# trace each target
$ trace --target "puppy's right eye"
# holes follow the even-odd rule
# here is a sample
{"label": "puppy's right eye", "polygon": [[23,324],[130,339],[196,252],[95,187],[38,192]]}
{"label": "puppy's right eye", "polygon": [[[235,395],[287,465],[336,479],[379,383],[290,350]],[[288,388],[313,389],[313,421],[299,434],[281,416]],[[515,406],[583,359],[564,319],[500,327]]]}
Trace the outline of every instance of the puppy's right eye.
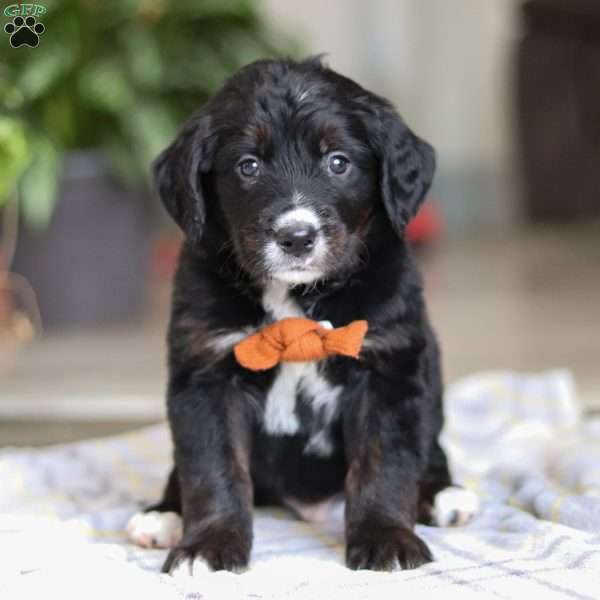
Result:
{"label": "puppy's right eye", "polygon": [[252,178],[257,176],[259,172],[259,164],[257,159],[253,157],[246,157],[239,162],[237,166],[240,173],[243,177],[248,178]]}
{"label": "puppy's right eye", "polygon": [[341,175],[345,174],[348,170],[350,166],[350,161],[346,155],[339,153],[334,153],[329,156],[328,161],[328,167],[329,171],[335,175]]}

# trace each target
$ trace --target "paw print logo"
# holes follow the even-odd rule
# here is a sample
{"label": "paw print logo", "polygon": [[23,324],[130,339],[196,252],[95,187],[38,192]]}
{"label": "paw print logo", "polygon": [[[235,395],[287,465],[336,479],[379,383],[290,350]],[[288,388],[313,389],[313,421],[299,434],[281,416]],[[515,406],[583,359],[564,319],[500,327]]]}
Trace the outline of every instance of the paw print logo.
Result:
{"label": "paw print logo", "polygon": [[37,22],[36,17],[30,16],[24,19],[20,16],[16,16],[13,20],[5,25],[4,30],[10,37],[10,45],[15,48],[25,45],[33,48],[38,46],[39,42],[39,36],[43,34],[45,30],[44,24]]}

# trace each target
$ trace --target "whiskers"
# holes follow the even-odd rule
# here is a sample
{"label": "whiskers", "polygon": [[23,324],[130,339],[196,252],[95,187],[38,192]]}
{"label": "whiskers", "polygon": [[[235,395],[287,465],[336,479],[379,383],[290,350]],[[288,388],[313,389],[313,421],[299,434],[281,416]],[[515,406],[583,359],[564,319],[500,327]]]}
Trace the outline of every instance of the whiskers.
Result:
{"label": "whiskers", "polygon": [[293,285],[292,287],[299,287],[300,285],[304,285],[304,288],[301,295],[305,296],[310,294],[316,291],[319,285],[322,281],[322,279],[315,279],[313,282],[302,284]]}

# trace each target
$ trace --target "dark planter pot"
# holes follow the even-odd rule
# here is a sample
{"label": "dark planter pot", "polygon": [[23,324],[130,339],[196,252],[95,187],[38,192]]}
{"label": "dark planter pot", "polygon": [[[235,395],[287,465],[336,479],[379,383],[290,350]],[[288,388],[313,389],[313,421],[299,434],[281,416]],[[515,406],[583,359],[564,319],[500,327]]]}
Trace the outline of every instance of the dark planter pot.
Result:
{"label": "dark planter pot", "polygon": [[150,226],[143,196],[127,190],[109,173],[100,154],[92,152],[75,152],[65,156],[59,199],[49,227],[42,231],[34,231],[23,225],[20,230],[14,270],[28,279],[36,293],[44,326],[60,326],[93,325],[124,321],[139,314],[143,303],[147,271],[147,252]]}

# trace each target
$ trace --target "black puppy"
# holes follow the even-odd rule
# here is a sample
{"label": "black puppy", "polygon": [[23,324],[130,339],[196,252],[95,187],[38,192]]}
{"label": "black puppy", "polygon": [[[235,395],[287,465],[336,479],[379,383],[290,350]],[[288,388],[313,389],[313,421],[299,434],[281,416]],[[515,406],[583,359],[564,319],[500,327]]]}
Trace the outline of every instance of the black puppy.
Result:
{"label": "black puppy", "polygon": [[[442,524],[465,520],[473,510],[473,498],[451,486],[446,458],[438,443],[442,422],[442,388],[438,347],[426,314],[420,277],[404,237],[405,227],[417,211],[434,177],[434,150],[410,131],[388,102],[322,65],[318,58],[305,61],[260,61],[247,66],[226,82],[221,90],[184,128],[178,138],[154,163],[159,196],[186,236],[175,282],[169,336],[168,414],[175,448],[175,464],[162,502],[129,521],[128,532],[140,545],[173,546],[164,566],[165,572],[198,556],[215,569],[239,570],[247,566],[252,549],[252,504],[285,504],[307,517],[319,503],[344,492],[346,504],[347,565],[352,568],[392,569],[396,563],[411,569],[433,559],[427,545],[413,532],[417,518]],[[359,360],[338,356],[319,362],[287,363],[259,373],[242,368],[232,354],[233,345],[269,322],[291,316],[304,316],[338,326],[366,318],[369,328]]]}

